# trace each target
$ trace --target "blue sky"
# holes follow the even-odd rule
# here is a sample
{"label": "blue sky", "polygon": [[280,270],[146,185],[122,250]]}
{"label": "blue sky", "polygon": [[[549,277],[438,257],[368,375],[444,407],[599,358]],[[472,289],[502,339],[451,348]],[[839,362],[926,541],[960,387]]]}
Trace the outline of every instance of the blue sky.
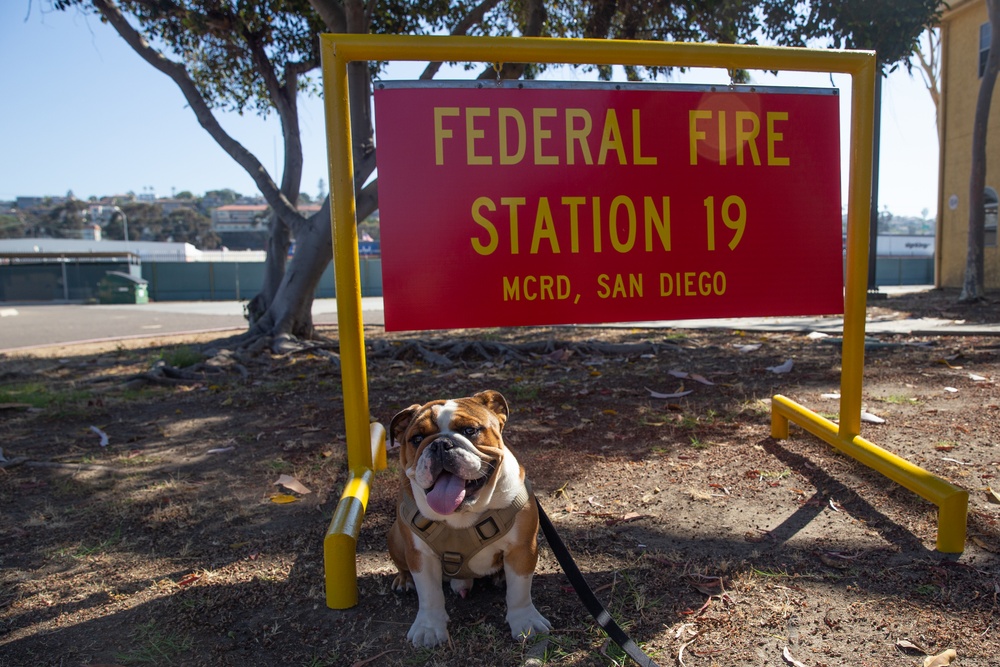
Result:
{"label": "blue sky", "polygon": [[[214,142],[198,124],[174,83],[140,59],[110,27],[77,12],[42,12],[38,0],[8,0],[0,4],[0,90],[4,91],[0,114],[0,200],[11,200],[18,196],[64,195],[70,189],[78,197],[133,192],[167,196],[186,189],[198,195],[213,189],[231,188],[245,194],[257,194],[252,180]],[[933,105],[920,77],[899,70],[887,78],[883,92],[882,145],[879,203],[897,215],[920,215],[926,208],[932,218],[936,212],[938,151]],[[280,132],[276,117],[221,115],[221,124],[271,170],[281,161]],[[313,98],[300,104],[305,162],[302,190],[315,196],[320,178],[328,183],[322,106]],[[756,73],[752,79],[760,85],[801,85],[830,86],[830,76]],[[714,83],[725,80],[721,73],[694,72],[684,76],[683,81]],[[837,76],[833,83],[842,89],[842,105],[850,104],[849,77]],[[399,67],[397,77],[406,78],[412,70]]]}

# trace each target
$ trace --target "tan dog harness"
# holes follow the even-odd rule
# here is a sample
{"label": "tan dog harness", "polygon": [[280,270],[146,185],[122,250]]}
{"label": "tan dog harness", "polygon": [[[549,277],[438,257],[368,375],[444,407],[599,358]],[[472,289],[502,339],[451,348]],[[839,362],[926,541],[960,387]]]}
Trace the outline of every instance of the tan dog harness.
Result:
{"label": "tan dog harness", "polygon": [[450,578],[459,579],[471,579],[481,576],[471,571],[468,564],[474,556],[487,546],[504,536],[513,526],[516,515],[527,503],[530,497],[530,484],[526,479],[524,487],[509,507],[489,511],[478,523],[466,528],[452,528],[446,523],[428,519],[421,514],[412,496],[405,493],[399,507],[400,515],[412,529],[441,559],[444,574]]}

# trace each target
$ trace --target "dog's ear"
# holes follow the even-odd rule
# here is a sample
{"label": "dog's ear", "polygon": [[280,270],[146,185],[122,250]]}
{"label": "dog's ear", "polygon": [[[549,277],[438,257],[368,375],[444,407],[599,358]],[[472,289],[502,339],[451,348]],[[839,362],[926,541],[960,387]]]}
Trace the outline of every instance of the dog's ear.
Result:
{"label": "dog's ear", "polygon": [[509,415],[509,408],[506,400],[500,392],[493,390],[485,390],[474,395],[472,398],[480,402],[498,417],[500,424],[501,433]]}
{"label": "dog's ear", "polygon": [[390,422],[389,433],[394,446],[401,446],[404,444],[402,440],[403,434],[409,426],[413,417],[421,406],[418,404],[414,404],[395,415]]}

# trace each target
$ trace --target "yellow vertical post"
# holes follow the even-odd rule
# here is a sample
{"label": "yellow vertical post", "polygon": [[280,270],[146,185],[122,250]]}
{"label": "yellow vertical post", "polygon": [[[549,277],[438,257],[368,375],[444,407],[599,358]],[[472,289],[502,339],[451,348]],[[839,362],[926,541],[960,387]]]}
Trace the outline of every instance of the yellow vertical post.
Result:
{"label": "yellow vertical post", "polygon": [[327,604],[332,608],[343,609],[357,605],[356,545],[368,499],[373,467],[372,433],[369,427],[368,391],[362,317],[360,276],[356,224],[348,78],[348,59],[341,57],[334,42],[323,40],[322,49],[329,168],[332,228],[342,383],[347,442],[347,455],[350,475],[324,540],[324,562]]}
{"label": "yellow vertical post", "polygon": [[851,143],[849,172],[847,248],[847,261],[845,283],[845,301],[842,361],[839,431],[841,438],[848,439],[860,434],[861,421],[868,269],[868,255],[871,191],[873,169],[874,105],[875,80],[877,66],[873,56],[869,61],[852,74]]}

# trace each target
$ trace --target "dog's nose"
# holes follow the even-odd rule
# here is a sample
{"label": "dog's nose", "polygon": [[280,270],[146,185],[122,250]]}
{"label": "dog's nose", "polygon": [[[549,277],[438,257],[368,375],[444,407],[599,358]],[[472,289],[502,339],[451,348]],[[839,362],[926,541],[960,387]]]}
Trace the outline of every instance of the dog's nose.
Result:
{"label": "dog's nose", "polygon": [[456,443],[450,439],[443,438],[437,440],[433,442],[431,446],[433,450],[438,450],[442,452],[447,452],[456,447]]}

